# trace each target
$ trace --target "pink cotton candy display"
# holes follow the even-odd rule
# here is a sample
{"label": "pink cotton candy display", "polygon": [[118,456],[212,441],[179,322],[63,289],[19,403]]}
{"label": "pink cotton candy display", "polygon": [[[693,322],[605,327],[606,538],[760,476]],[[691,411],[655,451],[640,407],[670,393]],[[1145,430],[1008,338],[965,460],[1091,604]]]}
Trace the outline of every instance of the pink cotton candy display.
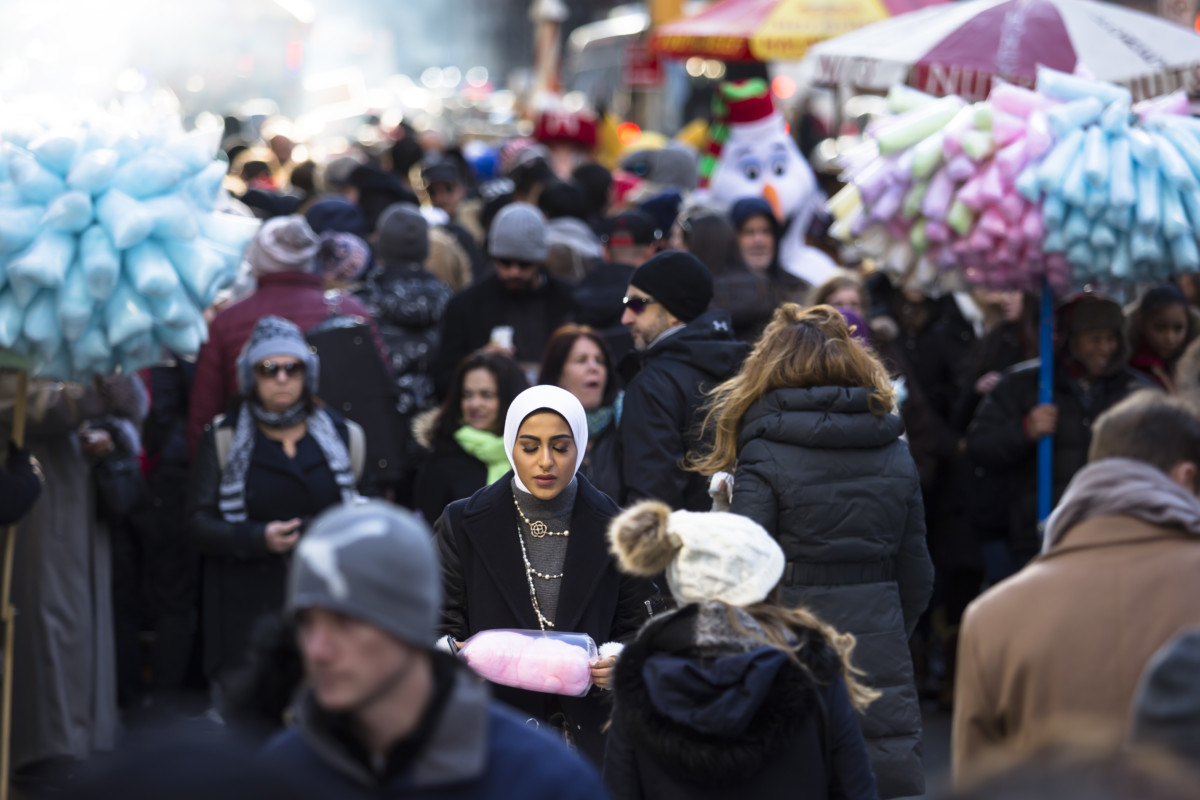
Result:
{"label": "pink cotton candy display", "polygon": [[534,631],[492,630],[475,634],[461,647],[460,654],[478,675],[495,683],[525,690],[570,696],[583,696],[591,688],[591,664],[598,652],[594,641],[585,634]]}
{"label": "pink cotton candy display", "polygon": [[[960,273],[970,283],[999,288],[1037,289],[1047,277],[1059,292],[1071,282],[1156,279],[1183,272],[1200,272],[1200,122],[1188,117],[1180,93],[1131,105],[1129,90],[1039,67],[1039,86],[1033,90],[999,83],[985,102],[968,105],[955,98],[926,102],[892,120],[881,120],[873,129],[889,139],[877,147],[889,157],[855,161],[855,171],[842,177],[858,188],[853,203],[840,203],[832,230],[843,235],[872,233],[856,243],[879,266],[917,284],[938,271]],[[867,220],[869,224],[839,224],[842,219]]]}

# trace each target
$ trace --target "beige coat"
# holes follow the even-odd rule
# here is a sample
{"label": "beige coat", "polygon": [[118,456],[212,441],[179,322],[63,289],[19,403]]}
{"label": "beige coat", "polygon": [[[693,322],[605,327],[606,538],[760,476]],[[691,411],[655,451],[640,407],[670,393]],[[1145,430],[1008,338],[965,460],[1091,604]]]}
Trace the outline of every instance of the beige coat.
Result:
{"label": "beige coat", "polygon": [[1200,626],[1200,540],[1176,528],[1156,527],[1132,517],[1112,515],[1090,518],[1069,531],[1059,545],[973,602],[964,616],[959,643],[952,741],[952,766],[955,783],[960,786],[1002,748],[1020,748],[1065,725],[1092,732],[1126,730],[1136,686],[1143,669],[1155,651],[1185,628]]}

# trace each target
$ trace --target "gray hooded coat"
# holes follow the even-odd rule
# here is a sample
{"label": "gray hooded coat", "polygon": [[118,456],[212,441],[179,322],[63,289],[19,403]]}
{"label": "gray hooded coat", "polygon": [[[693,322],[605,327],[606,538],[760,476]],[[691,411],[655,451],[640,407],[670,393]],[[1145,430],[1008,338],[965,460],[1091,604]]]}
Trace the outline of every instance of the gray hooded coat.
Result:
{"label": "gray hooded coat", "polygon": [[751,407],[743,417],[731,510],[757,521],[780,542],[788,562],[782,584],[785,605],[804,605],[838,630],[858,637],[852,663],[865,672],[864,682],[883,693],[861,721],[881,799],[923,794],[924,782],[921,760],[921,721],[908,640],[930,599],[934,571],[927,550],[919,477],[906,443],[900,439],[904,426],[898,415],[875,415],[868,406],[868,388],[816,387],[775,389]]}

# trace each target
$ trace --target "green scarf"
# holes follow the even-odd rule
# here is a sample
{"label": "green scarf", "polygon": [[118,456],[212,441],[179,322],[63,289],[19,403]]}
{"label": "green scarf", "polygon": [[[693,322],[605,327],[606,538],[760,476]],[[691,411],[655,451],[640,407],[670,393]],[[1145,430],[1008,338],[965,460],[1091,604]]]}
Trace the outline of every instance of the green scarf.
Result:
{"label": "green scarf", "polygon": [[468,425],[463,425],[454,432],[454,439],[465,451],[485,464],[487,468],[487,485],[491,484],[506,474],[511,468],[508,458],[505,452],[503,438],[490,432],[476,429]]}

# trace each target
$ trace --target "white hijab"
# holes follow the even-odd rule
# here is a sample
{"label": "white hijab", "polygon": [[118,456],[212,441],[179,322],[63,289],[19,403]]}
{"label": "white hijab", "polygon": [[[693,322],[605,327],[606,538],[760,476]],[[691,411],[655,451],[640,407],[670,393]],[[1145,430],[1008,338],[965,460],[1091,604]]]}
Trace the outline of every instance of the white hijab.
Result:
{"label": "white hijab", "polygon": [[567,422],[572,432],[577,452],[575,468],[572,477],[577,472],[585,457],[588,438],[586,413],[579,400],[567,390],[551,385],[538,385],[525,390],[514,399],[507,412],[503,438],[506,454],[514,472],[514,479],[518,488],[530,493],[520,480],[513,457],[513,451],[520,427],[526,418],[539,409],[549,409],[561,415]]}

